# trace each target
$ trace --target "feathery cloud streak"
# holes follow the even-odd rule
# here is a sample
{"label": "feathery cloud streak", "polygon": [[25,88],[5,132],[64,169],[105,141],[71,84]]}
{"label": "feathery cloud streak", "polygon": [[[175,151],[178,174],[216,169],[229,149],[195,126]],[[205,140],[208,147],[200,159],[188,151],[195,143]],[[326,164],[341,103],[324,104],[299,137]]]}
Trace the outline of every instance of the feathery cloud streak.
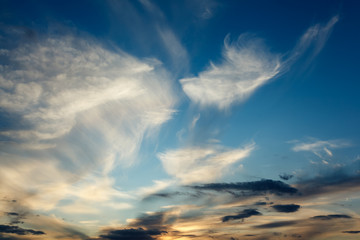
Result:
{"label": "feathery cloud streak", "polygon": [[[52,210],[60,200],[66,197],[78,201],[73,204],[83,203],[106,202],[115,209],[132,207],[128,203],[118,204],[112,200],[130,197],[114,188],[114,179],[108,175],[117,165],[129,166],[140,148],[143,138],[172,117],[177,98],[172,88],[170,76],[155,59],[140,60],[117,49],[108,49],[91,39],[83,37],[67,35],[42,37],[33,41],[21,44],[14,48],[1,51],[6,63],[0,66],[0,107],[4,116],[15,115],[21,124],[15,124],[6,129],[0,130],[2,156],[1,167],[1,181],[0,188],[4,196],[14,199],[20,199],[19,204],[23,204],[31,210],[35,209]],[[72,206],[64,206],[58,209],[68,213]],[[87,204],[80,204],[91,213],[94,209],[87,208]]]}
{"label": "feathery cloud streak", "polygon": [[282,60],[280,54],[271,53],[267,48],[261,39],[251,37],[245,34],[241,35],[237,40],[231,43],[228,35],[224,41],[223,57],[221,63],[215,64],[211,62],[209,67],[205,70],[199,73],[198,77],[184,78],[180,80],[184,91],[191,100],[202,108],[212,106],[221,110],[228,109],[231,105],[244,102],[249,97],[259,88],[289,69],[294,62],[307,51],[311,48],[310,60],[317,56],[324,46],[335,24],[338,20],[338,16],[334,16],[325,26],[318,24],[309,28],[300,39],[288,57]]}
{"label": "feathery cloud streak", "polygon": [[296,141],[294,146],[293,146],[292,150],[296,152],[303,151],[307,151],[311,152],[320,157],[323,157],[323,155],[328,155],[326,156],[332,157],[333,156],[332,149],[335,149],[349,147],[350,145],[351,144],[347,141],[338,139],[339,140],[321,140],[313,139],[307,142],[302,142]]}
{"label": "feathery cloud streak", "polygon": [[250,144],[243,148],[235,149],[226,149],[220,146],[198,147],[192,147],[175,150],[170,150],[164,153],[157,154],[162,163],[164,168],[168,174],[174,177],[184,184],[204,182],[210,182],[222,176],[228,167],[248,156],[254,148],[254,144]]}
{"label": "feathery cloud streak", "polygon": [[211,63],[207,70],[200,73],[198,77],[180,79],[184,91],[192,101],[198,104],[202,107],[214,106],[220,109],[226,109],[235,103],[244,101],[258,88],[274,77],[279,73],[281,64],[279,56],[269,52],[260,39],[253,39],[245,35],[241,35],[235,42],[231,43],[228,35],[225,39],[223,53],[223,61],[218,65]]}

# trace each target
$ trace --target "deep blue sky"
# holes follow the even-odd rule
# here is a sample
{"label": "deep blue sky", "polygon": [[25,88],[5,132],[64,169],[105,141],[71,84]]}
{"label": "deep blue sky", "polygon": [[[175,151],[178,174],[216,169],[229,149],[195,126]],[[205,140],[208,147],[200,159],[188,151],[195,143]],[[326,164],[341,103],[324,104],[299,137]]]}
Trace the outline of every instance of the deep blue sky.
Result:
{"label": "deep blue sky", "polygon": [[244,1],[189,0],[177,1],[124,0],[60,1],[2,1],[0,5],[0,173],[1,210],[0,238],[9,239],[181,239],[356,239],[360,232],[359,212],[360,108],[358,71],[360,51],[360,21],[358,1]]}

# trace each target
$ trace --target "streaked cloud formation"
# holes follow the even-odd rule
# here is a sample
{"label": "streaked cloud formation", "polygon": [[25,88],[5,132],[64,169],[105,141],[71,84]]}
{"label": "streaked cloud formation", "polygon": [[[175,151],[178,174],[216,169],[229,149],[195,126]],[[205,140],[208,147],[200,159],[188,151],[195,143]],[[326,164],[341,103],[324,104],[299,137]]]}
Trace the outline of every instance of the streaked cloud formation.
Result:
{"label": "streaked cloud formation", "polygon": [[281,64],[279,56],[271,53],[266,48],[261,40],[252,38],[246,35],[241,35],[235,42],[231,42],[229,35],[224,40],[223,59],[220,64],[215,64],[211,63],[208,69],[200,73],[198,77],[180,79],[184,91],[191,100],[203,107],[214,106],[220,109],[228,109],[232,104],[245,101],[255,90],[277,75],[280,70]]}
{"label": "streaked cloud formation", "polygon": [[[355,80],[359,70],[353,66],[360,53],[357,49],[360,35],[350,29],[358,29],[355,3],[300,1],[280,5],[263,1],[258,2],[203,0],[166,1],[150,0],[63,1],[58,2],[3,1],[0,13],[0,239],[17,240],[73,239],[84,240],[139,239],[145,240],[202,239],[236,240],[315,239],[356,239],[359,233],[360,179],[358,93],[359,85]],[[340,16],[335,13],[339,5],[344,6]]]}
{"label": "streaked cloud formation", "polygon": [[333,156],[332,149],[345,148],[351,146],[351,145],[348,141],[344,140],[324,140],[310,139],[310,140],[306,142],[302,142],[296,141],[294,142],[295,144],[292,149],[292,150],[296,152],[303,151],[307,151],[311,152],[320,157],[322,157],[325,155],[331,157]]}
{"label": "streaked cloud formation", "polygon": [[325,25],[316,24],[308,29],[291,52],[286,58],[282,59],[281,54],[277,54],[270,52],[262,39],[246,34],[240,35],[237,40],[231,42],[229,34],[224,41],[224,46],[222,54],[222,61],[218,64],[211,62],[207,69],[199,73],[198,77],[184,78],[180,80],[183,89],[191,101],[203,107],[213,106],[221,110],[228,109],[231,105],[244,102],[259,88],[291,68],[295,61],[305,53],[310,51],[310,56],[308,62],[312,61],[320,52],[324,46],[331,32],[339,17],[335,16]]}
{"label": "streaked cloud formation", "polygon": [[235,149],[226,149],[221,146],[197,147],[192,147],[181,149],[168,151],[164,153],[160,153],[158,156],[168,174],[178,179],[181,183],[186,184],[204,182],[211,182],[221,177],[230,166],[248,156],[254,148],[254,144],[250,144],[243,148]]}
{"label": "streaked cloud formation", "polygon": [[[17,200],[17,205],[28,208],[49,211],[56,208],[64,213],[75,214],[99,214],[99,204],[105,208],[124,209],[132,208],[131,204],[119,201],[119,199],[129,199],[129,194],[125,194],[114,187],[115,179],[109,175],[115,168],[121,166],[126,167],[131,166],[144,138],[156,133],[156,129],[172,117],[177,98],[171,87],[172,80],[156,59],[139,60],[118,49],[110,49],[89,38],[73,35],[65,36],[41,36],[36,40],[2,51],[7,64],[1,67],[0,96],[0,105],[2,109],[2,115],[17,115],[18,123],[0,131],[2,152],[1,173],[1,191],[8,198]],[[57,205],[66,198],[69,203]],[[3,204],[2,208],[7,208],[7,204]]]}

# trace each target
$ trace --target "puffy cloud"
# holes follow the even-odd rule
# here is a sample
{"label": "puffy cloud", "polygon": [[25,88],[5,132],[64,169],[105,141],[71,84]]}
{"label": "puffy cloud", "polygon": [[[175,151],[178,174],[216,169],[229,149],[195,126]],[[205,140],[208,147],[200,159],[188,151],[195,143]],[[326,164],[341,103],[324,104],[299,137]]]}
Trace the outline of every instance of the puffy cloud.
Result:
{"label": "puffy cloud", "polygon": [[162,163],[164,168],[168,174],[180,180],[182,184],[187,184],[199,182],[210,182],[222,176],[224,172],[228,167],[246,157],[250,155],[251,151],[255,148],[253,143],[242,148],[234,149],[225,149],[219,146],[211,147],[192,147],[175,150],[170,150],[164,153],[159,153],[158,156]]}

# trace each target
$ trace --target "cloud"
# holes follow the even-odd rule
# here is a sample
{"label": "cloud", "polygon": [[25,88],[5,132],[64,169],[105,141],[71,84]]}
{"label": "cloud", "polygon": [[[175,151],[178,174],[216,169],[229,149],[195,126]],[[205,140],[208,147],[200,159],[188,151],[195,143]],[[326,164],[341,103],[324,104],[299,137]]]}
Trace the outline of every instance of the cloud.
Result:
{"label": "cloud", "polygon": [[360,231],[343,231],[343,233],[355,234],[359,234],[360,232]]}
{"label": "cloud", "polygon": [[140,227],[138,226],[144,227],[147,229],[153,229],[157,228],[158,229],[162,229],[164,224],[165,218],[165,212],[154,212],[156,213],[148,214],[144,214],[139,217],[130,223],[129,226],[136,227]]}
{"label": "cloud", "polygon": [[281,64],[278,56],[269,52],[260,39],[251,38],[245,35],[241,35],[235,42],[231,43],[228,36],[225,39],[223,54],[223,59],[221,63],[217,65],[212,63],[206,70],[198,74],[198,77],[188,78],[184,78],[180,80],[183,89],[192,102],[199,104],[202,107],[214,106],[221,110],[226,109],[235,103],[243,102],[259,88],[279,73]]}
{"label": "cloud", "polygon": [[[125,130],[113,126],[113,117],[108,112],[117,108],[123,111],[115,111],[125,117],[125,113],[132,113],[133,117],[120,118],[123,125],[128,125],[130,134],[126,134],[126,136],[138,141],[149,126],[156,126],[171,118],[174,96],[168,95],[170,90],[165,75],[157,74],[154,63],[141,62],[135,58],[120,51],[112,52],[91,40],[68,36],[56,38],[46,38],[34,44],[25,44],[11,51],[9,60],[12,64],[6,68],[1,68],[1,72],[4,79],[11,83],[10,87],[4,86],[0,89],[1,93],[0,106],[8,112],[14,112],[22,114],[21,119],[34,126],[32,129],[22,129],[10,131],[2,131],[1,134],[17,141],[35,141],[56,139],[70,133],[75,124],[81,123],[87,127],[93,127],[104,134],[111,129],[117,134],[104,136],[116,143],[115,138],[125,134]],[[140,132],[138,136],[131,132],[131,128],[136,127]],[[104,117],[103,122],[93,122],[98,117]],[[134,119],[135,127],[126,122]],[[16,64],[21,69],[13,69]],[[129,151],[135,147],[128,147]]]}
{"label": "cloud", "polygon": [[[158,35],[160,41],[156,41],[161,43],[160,46],[165,49],[167,54],[169,57],[173,68],[172,73],[178,74],[182,71],[187,71],[189,67],[189,58],[188,53],[186,49],[182,44],[179,38],[173,30],[168,26],[165,14],[161,10],[154,2],[147,0],[141,0],[140,2],[151,16],[154,21],[155,29]],[[153,26],[149,26],[150,28]]]}
{"label": "cloud", "polygon": [[161,161],[164,168],[168,174],[179,180],[184,184],[188,184],[200,182],[210,182],[222,176],[229,166],[237,162],[250,155],[251,151],[255,148],[253,143],[242,148],[234,149],[226,149],[222,146],[196,147],[192,147],[175,150],[170,150],[164,153],[159,153],[158,157]]}
{"label": "cloud", "polygon": [[158,28],[158,32],[161,39],[166,49],[172,60],[173,66],[174,69],[179,72],[185,70],[189,69],[189,57],[187,51],[181,43],[177,36],[175,34],[171,29],[167,28]]}
{"label": "cloud", "polygon": [[[131,195],[119,190],[112,173],[117,168],[131,166],[137,158],[137,154],[143,141],[155,135],[162,124],[171,119],[178,99],[173,87],[171,77],[156,59],[138,59],[118,49],[103,45],[97,41],[86,36],[69,34],[65,36],[51,35],[40,35],[34,41],[22,41],[7,51],[6,58],[2,59],[0,67],[0,120],[4,118],[10,123],[17,122],[10,127],[0,129],[0,149],[2,153],[0,165],[0,190],[2,198],[17,199],[17,204],[25,209],[30,213],[43,212],[60,214],[69,218],[84,214],[95,214],[100,212],[115,211],[132,208]],[[55,223],[44,230],[49,238],[65,236],[70,239],[87,239],[86,235],[79,230],[65,224]],[[1,208],[8,212],[17,212],[8,208],[10,204],[0,203]],[[31,222],[11,216],[12,223]],[[86,226],[89,232],[94,230]]]}
{"label": "cloud", "polygon": [[298,189],[291,187],[291,186],[280,181],[276,181],[268,179],[258,181],[250,182],[227,183],[213,183],[201,185],[191,186],[192,188],[201,190],[222,191],[234,190],[243,191],[245,190],[253,192],[268,192],[278,194],[282,194],[284,193],[289,194],[293,194],[297,193]]}
{"label": "cloud", "polygon": [[105,239],[115,240],[151,240],[155,239],[154,236],[158,236],[165,232],[154,230],[145,230],[141,228],[135,229],[132,228],[128,229],[112,230],[99,236]]}
{"label": "cloud", "polygon": [[347,141],[338,139],[336,140],[322,140],[312,139],[312,140],[305,142],[295,141],[295,145],[293,146],[292,150],[296,152],[303,151],[309,151],[322,158],[325,155],[332,157],[333,155],[332,151],[329,149],[335,149],[349,147],[350,143]]}
{"label": "cloud", "polygon": [[153,184],[154,183],[152,186],[144,187],[141,188],[137,191],[139,195],[150,195],[155,194],[160,191],[167,188],[168,187],[176,183],[172,180],[153,180]]}
{"label": "cloud", "polygon": [[4,225],[0,225],[0,233],[11,233],[19,235],[41,235],[46,234],[42,231],[38,231],[30,229],[26,229],[18,227],[19,226]]}
{"label": "cloud", "polygon": [[302,198],[309,198],[320,195],[326,195],[344,192],[351,192],[359,188],[360,180],[360,176],[357,174],[354,175],[344,172],[344,169],[337,169],[332,173],[330,173],[313,178],[300,180],[295,186],[300,190]]}
{"label": "cloud", "polygon": [[288,56],[281,59],[280,54],[271,53],[266,47],[261,39],[253,37],[248,34],[243,34],[239,36],[237,40],[231,43],[229,39],[229,34],[224,41],[224,48],[222,54],[222,60],[218,65],[211,62],[207,69],[199,73],[197,77],[184,78],[180,80],[183,90],[193,103],[198,104],[201,108],[210,107],[215,107],[221,110],[230,108],[232,105],[244,102],[262,86],[286,71],[302,56],[307,52],[309,52],[308,64],[321,52],[335,24],[339,18],[338,16],[333,16],[326,25],[317,24],[309,28],[294,47]]}
{"label": "cloud", "polygon": [[294,177],[292,176],[294,175],[283,173],[285,174],[280,174],[279,177],[284,180],[289,180]]}
{"label": "cloud", "polygon": [[142,239],[147,240],[157,239],[161,235],[168,234],[167,214],[170,213],[165,212],[157,212],[144,214],[135,219],[128,220],[129,223],[126,228],[116,229],[104,229],[100,237],[107,239],[138,239]]}
{"label": "cloud", "polygon": [[309,28],[302,36],[293,50],[290,57],[289,57],[288,61],[292,61],[295,60],[301,56],[307,51],[309,51],[308,61],[307,64],[308,64],[318,55],[325,45],[332,31],[334,26],[339,20],[339,16],[337,15],[329,20],[326,24],[317,24]]}
{"label": "cloud", "polygon": [[333,214],[329,215],[321,215],[312,217],[313,219],[322,220],[328,220],[337,219],[341,218],[340,219],[344,218],[347,219],[352,218],[351,216],[342,214]]}
{"label": "cloud", "polygon": [[274,205],[272,206],[275,210],[279,212],[283,212],[287,213],[294,212],[298,211],[300,207],[300,205],[294,204],[290,204],[286,205]]}
{"label": "cloud", "polygon": [[49,214],[49,216],[43,216],[45,215],[31,213],[27,215],[26,224],[36,229],[40,229],[46,233],[46,236],[44,235],[46,239],[72,239],[81,240],[90,239],[87,235],[82,232],[85,229],[80,229],[73,224],[66,222],[63,218],[59,218],[52,214]]}
{"label": "cloud", "polygon": [[255,228],[277,228],[281,227],[290,226],[294,225],[298,223],[298,221],[280,221],[278,222],[274,222],[266,224],[262,224],[262,225],[255,226]]}
{"label": "cloud", "polygon": [[246,209],[236,215],[225,216],[222,218],[222,222],[226,222],[232,220],[242,219],[251,217],[252,216],[263,215],[255,209]]}

